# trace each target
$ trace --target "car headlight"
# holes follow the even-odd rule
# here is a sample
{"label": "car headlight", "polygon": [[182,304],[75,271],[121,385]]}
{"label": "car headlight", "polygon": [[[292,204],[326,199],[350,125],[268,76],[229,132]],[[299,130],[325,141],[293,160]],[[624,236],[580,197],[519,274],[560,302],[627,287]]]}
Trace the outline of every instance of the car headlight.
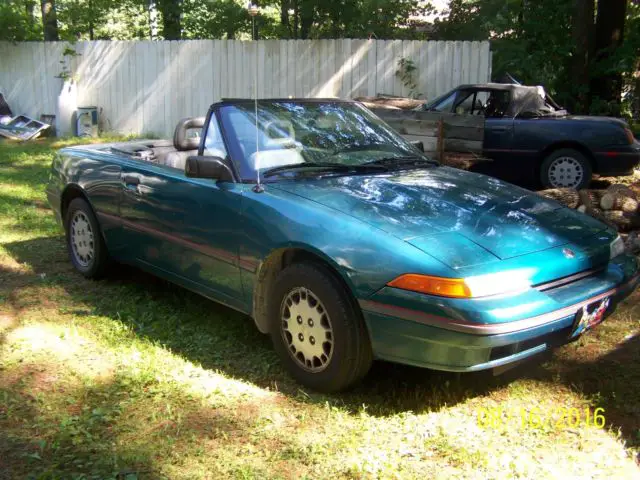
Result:
{"label": "car headlight", "polygon": [[618,235],[615,240],[611,242],[610,247],[610,259],[612,259],[624,253],[625,251],[625,245],[621,237]]}
{"label": "car headlight", "polygon": [[481,275],[464,278],[453,278],[439,277],[417,274],[405,274],[398,277],[387,284],[388,286],[431,295],[453,298],[474,298],[498,295],[523,291],[529,288],[531,284],[529,279],[533,269],[520,269]]}

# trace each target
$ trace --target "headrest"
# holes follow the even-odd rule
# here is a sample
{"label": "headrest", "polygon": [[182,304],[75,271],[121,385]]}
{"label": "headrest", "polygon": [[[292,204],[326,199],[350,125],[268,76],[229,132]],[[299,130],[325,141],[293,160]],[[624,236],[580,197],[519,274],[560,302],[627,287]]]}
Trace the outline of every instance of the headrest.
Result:
{"label": "headrest", "polygon": [[199,136],[189,137],[187,135],[189,129],[202,129],[205,123],[206,119],[205,117],[191,117],[189,118],[185,118],[179,121],[175,129],[173,140],[174,146],[179,151],[195,150],[199,148],[200,140]]}

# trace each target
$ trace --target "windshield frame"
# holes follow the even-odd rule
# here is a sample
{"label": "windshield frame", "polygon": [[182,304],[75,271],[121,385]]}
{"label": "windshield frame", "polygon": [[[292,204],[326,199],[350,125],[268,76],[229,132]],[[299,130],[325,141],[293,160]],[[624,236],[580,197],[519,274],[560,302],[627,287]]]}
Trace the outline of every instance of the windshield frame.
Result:
{"label": "windshield frame", "polygon": [[[249,165],[228,114],[231,110],[225,107],[236,107],[241,106],[248,111],[254,109],[254,100],[248,99],[232,99],[219,102],[211,106],[212,113],[217,119],[227,147],[229,162],[241,183],[257,183],[257,174]],[[276,104],[280,103],[299,104],[321,104],[342,105],[363,110],[366,115],[376,122],[371,122],[374,130],[382,126],[385,135],[390,136],[401,146],[402,150],[398,149],[397,155],[408,155],[415,156],[417,161],[423,160],[426,166],[433,167],[434,160],[421,151],[408,140],[404,138],[385,122],[359,102],[350,100],[338,99],[299,99],[284,98],[280,99],[259,99],[257,104]],[[304,169],[300,169],[295,175],[274,175],[266,178],[262,176],[270,168],[260,168],[260,175],[264,182],[275,182],[289,179],[293,176],[307,178],[311,175],[315,177],[323,175],[344,175],[363,174],[355,170],[348,171],[318,171],[301,174]],[[199,154],[206,154],[202,143]],[[346,165],[347,163],[335,161],[339,165]],[[366,174],[376,174],[377,172],[370,171]],[[203,132],[202,138],[206,138],[206,132]],[[207,122],[207,131],[211,123]],[[361,164],[367,163],[364,159]]]}

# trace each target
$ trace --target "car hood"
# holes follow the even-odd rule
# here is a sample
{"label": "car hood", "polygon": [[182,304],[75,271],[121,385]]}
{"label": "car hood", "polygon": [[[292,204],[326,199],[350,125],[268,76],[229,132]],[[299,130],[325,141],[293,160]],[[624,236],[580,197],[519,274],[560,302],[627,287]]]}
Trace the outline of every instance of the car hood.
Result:
{"label": "car hood", "polygon": [[[556,202],[494,178],[445,167],[433,167],[425,169],[390,172],[386,174],[327,177],[312,180],[278,182],[274,186],[354,217],[406,241],[431,254],[430,248],[449,243],[452,255],[457,251],[459,255],[472,248],[477,250],[473,257],[485,260],[492,255],[502,260],[571,243],[578,244],[608,227],[592,218],[563,207]],[[442,260],[451,266],[452,259]]]}

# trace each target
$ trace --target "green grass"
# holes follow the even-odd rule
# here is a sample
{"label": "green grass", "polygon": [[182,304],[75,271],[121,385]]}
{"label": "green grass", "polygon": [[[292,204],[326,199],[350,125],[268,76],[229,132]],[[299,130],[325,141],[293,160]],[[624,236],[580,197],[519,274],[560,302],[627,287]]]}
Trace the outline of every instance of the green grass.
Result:
{"label": "green grass", "polygon": [[[45,203],[44,192],[53,150],[72,141],[40,140],[26,144],[0,143],[0,478],[152,479],[244,478],[637,478],[640,474],[635,462],[640,444],[640,350],[638,294],[632,298],[606,323],[577,342],[497,378],[488,374],[456,375],[379,363],[356,390],[337,395],[320,395],[300,387],[283,372],[267,338],[257,332],[251,319],[131,268],[122,267],[102,282],[86,281],[70,268],[61,233]],[[563,422],[563,408],[589,409],[604,408],[605,428]],[[485,422],[484,411],[496,414],[493,422]],[[526,420],[542,416],[542,426]]]}

